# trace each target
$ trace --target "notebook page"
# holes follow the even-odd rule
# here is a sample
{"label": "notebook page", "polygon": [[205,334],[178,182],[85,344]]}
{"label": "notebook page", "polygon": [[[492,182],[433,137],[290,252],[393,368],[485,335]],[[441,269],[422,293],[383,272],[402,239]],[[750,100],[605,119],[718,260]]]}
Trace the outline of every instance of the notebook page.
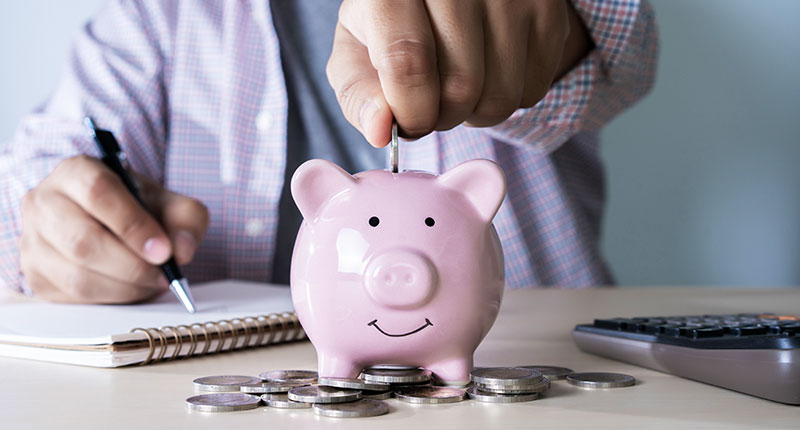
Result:
{"label": "notebook page", "polygon": [[172,293],[168,292],[151,302],[133,305],[82,305],[29,302],[0,305],[0,341],[53,343],[67,345],[108,343],[112,335],[128,333],[133,327],[145,328],[197,323],[289,311],[293,311],[289,287],[229,280],[191,286],[197,309],[195,314],[188,313]]}

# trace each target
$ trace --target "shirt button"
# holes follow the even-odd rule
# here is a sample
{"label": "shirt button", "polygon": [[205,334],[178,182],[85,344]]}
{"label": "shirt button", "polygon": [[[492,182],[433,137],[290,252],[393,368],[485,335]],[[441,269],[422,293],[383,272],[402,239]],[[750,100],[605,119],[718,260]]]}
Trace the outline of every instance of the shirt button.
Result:
{"label": "shirt button", "polygon": [[259,131],[264,132],[268,131],[272,124],[272,119],[273,115],[267,111],[261,111],[256,117],[256,126]]}
{"label": "shirt button", "polygon": [[264,223],[259,219],[254,218],[247,221],[245,225],[245,231],[247,235],[251,237],[255,237],[260,235],[264,232],[265,228]]}

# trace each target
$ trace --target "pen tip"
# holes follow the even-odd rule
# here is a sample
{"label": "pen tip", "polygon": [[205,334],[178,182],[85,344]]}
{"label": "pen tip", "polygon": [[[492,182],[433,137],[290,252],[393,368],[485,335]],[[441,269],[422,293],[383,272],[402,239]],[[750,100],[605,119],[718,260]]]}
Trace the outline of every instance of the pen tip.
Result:
{"label": "pen tip", "polygon": [[188,312],[192,313],[196,313],[196,308],[194,302],[188,282],[187,278],[183,278],[179,280],[173,280],[170,284],[170,288],[176,296],[177,296]]}

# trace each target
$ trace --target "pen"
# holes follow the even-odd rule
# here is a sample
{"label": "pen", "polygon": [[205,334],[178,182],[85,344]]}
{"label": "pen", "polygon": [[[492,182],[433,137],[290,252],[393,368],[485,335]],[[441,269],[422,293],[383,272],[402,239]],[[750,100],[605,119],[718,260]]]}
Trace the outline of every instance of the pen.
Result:
{"label": "pen", "polygon": [[[139,195],[135,180],[126,172],[125,165],[127,159],[111,132],[98,128],[90,117],[86,117],[83,122],[96,143],[101,155],[101,161],[120,178],[133,197],[144,207],[145,206]],[[189,289],[188,280],[182,276],[174,257],[170,257],[169,261],[159,266],[168,280],[170,288],[188,311],[193,314],[196,310],[193,298]]]}

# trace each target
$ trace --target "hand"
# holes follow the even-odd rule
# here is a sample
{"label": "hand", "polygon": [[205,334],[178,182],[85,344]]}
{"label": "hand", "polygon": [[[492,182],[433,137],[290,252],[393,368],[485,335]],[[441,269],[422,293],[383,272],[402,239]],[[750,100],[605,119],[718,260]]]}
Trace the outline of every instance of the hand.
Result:
{"label": "hand", "polygon": [[472,126],[483,127],[495,125],[505,120],[518,108],[531,107],[544,97],[554,80],[572,68],[590,49],[591,41],[583,24],[567,0],[344,0],[341,7],[327,74],[346,118],[376,147],[385,146],[389,140],[393,115],[404,137],[420,137],[434,130],[447,130],[464,122]]}
{"label": "hand", "polygon": [[178,264],[185,264],[192,260],[197,246],[201,243],[209,221],[208,210],[199,201],[173,193],[151,182],[139,179],[141,196],[156,217],[151,216],[134,198],[116,175],[98,160],[87,156],[77,156],[61,162],[49,176],[24,196],[22,203],[23,226],[20,244],[21,268],[29,286],[37,296],[53,301],[91,303],[125,303],[142,301],[168,289],[167,280],[156,265],[164,263],[173,252]]}

